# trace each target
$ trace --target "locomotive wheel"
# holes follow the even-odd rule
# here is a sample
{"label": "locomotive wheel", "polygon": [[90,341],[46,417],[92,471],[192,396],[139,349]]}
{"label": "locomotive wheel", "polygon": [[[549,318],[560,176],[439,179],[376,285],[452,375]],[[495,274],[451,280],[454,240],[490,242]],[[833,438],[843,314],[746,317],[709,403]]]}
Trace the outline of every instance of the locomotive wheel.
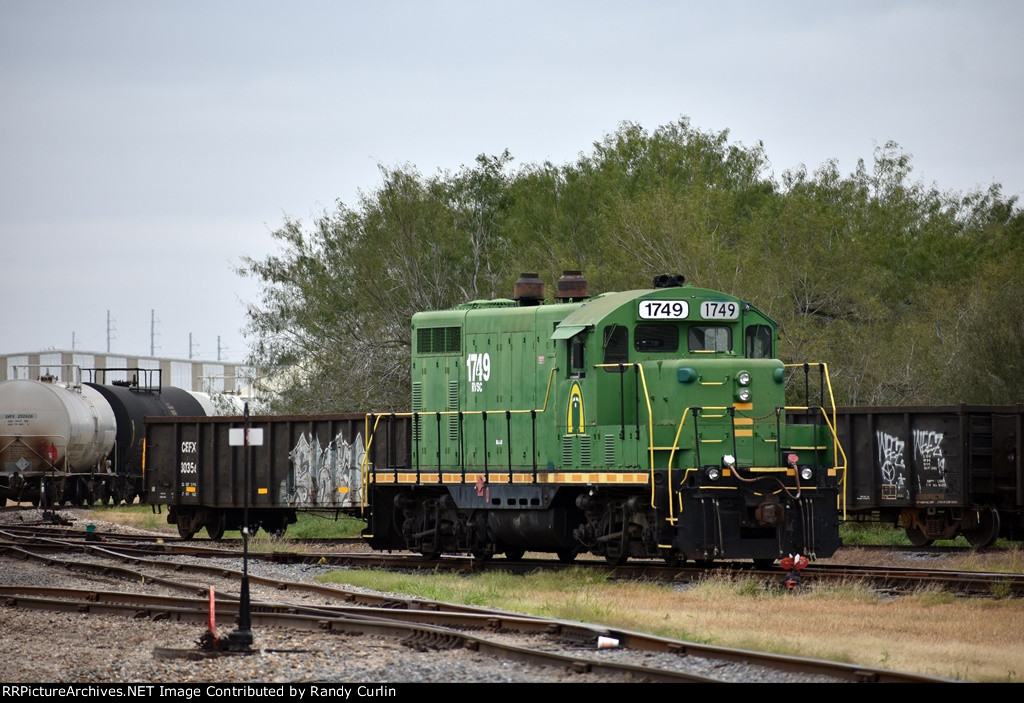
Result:
{"label": "locomotive wheel", "polygon": [[620,566],[626,563],[629,557],[628,553],[623,552],[614,555],[605,553],[606,562],[610,565],[615,566]]}
{"label": "locomotive wheel", "polygon": [[989,506],[979,510],[978,523],[977,527],[962,531],[971,546],[977,549],[982,549],[990,546],[997,540],[1000,530],[1000,518],[997,510]]}
{"label": "locomotive wheel", "polygon": [[560,550],[556,552],[558,559],[561,563],[571,563],[575,560],[578,553],[574,550]]}
{"label": "locomotive wheel", "polygon": [[525,549],[505,549],[505,558],[510,561],[521,561],[525,554]]}
{"label": "locomotive wheel", "polygon": [[915,526],[906,528],[905,531],[908,538],[912,545],[918,547],[925,547],[933,545],[934,540],[928,538],[920,527]]}

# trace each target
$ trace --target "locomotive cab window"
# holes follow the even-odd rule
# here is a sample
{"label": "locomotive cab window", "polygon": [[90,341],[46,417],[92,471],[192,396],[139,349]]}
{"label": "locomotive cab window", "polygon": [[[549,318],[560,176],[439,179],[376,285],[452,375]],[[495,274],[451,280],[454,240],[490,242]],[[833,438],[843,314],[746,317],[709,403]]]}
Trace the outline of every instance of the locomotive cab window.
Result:
{"label": "locomotive cab window", "polygon": [[745,356],[748,358],[773,358],[772,343],[772,330],[770,326],[764,325],[751,325],[746,328],[745,333]]}
{"label": "locomotive cab window", "polygon": [[688,335],[688,351],[693,352],[728,352],[732,350],[731,328],[726,326],[694,325],[689,328]]}
{"label": "locomotive cab window", "polygon": [[677,326],[672,324],[653,324],[649,325],[637,325],[634,334],[634,348],[640,352],[677,352],[679,347],[679,331]]}
{"label": "locomotive cab window", "polygon": [[[605,329],[604,334],[604,356],[603,363],[610,364],[628,363],[628,329],[621,325],[614,325]],[[606,368],[606,372],[617,372],[616,368]]]}
{"label": "locomotive cab window", "polygon": [[585,368],[584,351],[585,347],[584,340],[584,333],[580,333],[575,335],[569,340],[567,346],[569,358],[568,363],[569,372],[571,377],[581,378],[585,376]]}

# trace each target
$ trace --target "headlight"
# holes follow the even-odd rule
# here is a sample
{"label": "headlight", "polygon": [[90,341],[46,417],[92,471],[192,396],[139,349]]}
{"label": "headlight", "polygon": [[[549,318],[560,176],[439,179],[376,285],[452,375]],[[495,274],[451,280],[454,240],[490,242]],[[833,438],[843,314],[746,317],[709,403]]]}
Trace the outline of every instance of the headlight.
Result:
{"label": "headlight", "polygon": [[750,384],[751,378],[749,373],[745,371],[741,371],[737,376],[738,383],[742,386],[746,386]]}
{"label": "headlight", "polygon": [[814,470],[808,466],[804,466],[799,469],[800,478],[805,481],[810,481],[814,475]]}
{"label": "headlight", "polygon": [[716,481],[721,477],[721,473],[718,467],[711,466],[707,468],[705,472],[706,478],[711,481]]}
{"label": "headlight", "polygon": [[736,398],[741,402],[749,402],[751,398],[751,390],[748,388],[740,388],[736,394]]}

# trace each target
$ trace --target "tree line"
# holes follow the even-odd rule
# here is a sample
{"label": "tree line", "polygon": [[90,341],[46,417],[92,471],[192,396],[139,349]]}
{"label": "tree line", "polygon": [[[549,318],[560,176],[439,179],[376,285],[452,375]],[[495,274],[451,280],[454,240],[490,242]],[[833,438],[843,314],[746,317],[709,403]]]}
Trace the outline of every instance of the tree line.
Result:
{"label": "tree line", "polygon": [[1024,402],[1024,217],[1015,197],[1005,197],[999,184],[967,193],[945,192],[914,180],[910,156],[890,141],[844,176],[833,159],[812,172],[801,166],[774,176],[762,145],[748,146],[730,141],[728,131],[701,131],[684,118],[653,130],[625,122],[572,162],[514,165],[512,154],[483,155],[457,171],[423,175],[412,164],[381,168],[381,184],[350,205],[339,202],[307,223],[289,216],[273,234],[279,252],[264,259],[245,258],[237,272],[260,282],[261,298],[248,306],[248,334],[253,341],[251,363],[274,380],[279,412],[331,412],[408,409],[410,394],[410,317],[417,311],[447,308],[468,300],[510,296],[515,279],[524,271],[539,272],[550,288],[564,269],[584,271],[593,293],[647,287],[656,273],[683,273],[689,283],[738,295],[765,311],[781,324],[780,356],[786,361],[823,361],[829,364],[838,404],[879,405]]}

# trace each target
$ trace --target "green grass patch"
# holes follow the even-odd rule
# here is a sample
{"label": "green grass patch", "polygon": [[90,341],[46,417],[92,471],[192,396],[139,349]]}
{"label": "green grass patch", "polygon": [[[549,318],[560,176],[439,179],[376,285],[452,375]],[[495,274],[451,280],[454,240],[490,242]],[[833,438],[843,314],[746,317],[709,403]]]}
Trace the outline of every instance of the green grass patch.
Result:
{"label": "green grass patch", "polygon": [[334,539],[360,537],[362,531],[366,525],[365,521],[345,516],[339,516],[336,520],[334,514],[308,513],[299,513],[295,524],[288,526],[286,536],[295,539]]}
{"label": "green grass patch", "polygon": [[904,545],[909,544],[904,531],[887,524],[852,522],[845,522],[840,524],[840,536],[844,546]]}
{"label": "green grass patch", "polygon": [[[602,589],[608,588],[606,575],[585,569],[570,569],[561,571],[519,575],[498,571],[467,575],[451,574],[438,572],[427,575],[365,570],[342,570],[329,572],[320,578],[324,582],[355,586],[381,591],[401,593],[416,597],[461,604],[492,607],[564,619],[606,623],[619,611],[613,599],[603,597]],[[544,594],[558,594],[550,598]]]}
{"label": "green grass patch", "polygon": [[153,506],[141,504],[127,506],[105,507],[93,507],[90,514],[95,514],[96,519],[153,531],[167,531],[176,533],[176,527],[168,524],[166,520],[167,515],[165,511],[158,513],[154,512]]}
{"label": "green grass patch", "polygon": [[[335,517],[335,513],[313,513],[299,512],[297,516],[297,523],[288,526],[285,538],[300,539],[333,539],[359,537],[366,521],[344,516]],[[167,515],[166,506],[161,506],[161,511],[157,514],[150,505],[132,505],[111,507],[94,507],[91,513],[99,520],[132,526],[137,528],[177,535],[177,527],[167,523]],[[280,541],[261,530],[251,538],[255,541]],[[224,539],[241,539],[241,533],[237,530],[227,530],[224,535]],[[207,539],[207,534],[204,528],[195,534],[195,539]]]}
{"label": "green grass patch", "polygon": [[880,595],[872,589],[871,585],[859,580],[845,580],[834,582],[827,581],[822,583],[815,584],[813,588],[801,589],[799,596],[814,600],[836,600],[843,602],[879,603],[882,599]]}
{"label": "green grass patch", "polygon": [[[840,535],[844,546],[912,546],[904,529],[888,523],[866,522],[851,522],[840,522]],[[934,546],[970,546],[965,537],[959,536],[951,540],[938,540],[934,541]],[[998,539],[994,547],[1003,547],[1011,544]]]}
{"label": "green grass patch", "polygon": [[926,607],[947,605],[953,603],[957,600],[954,594],[947,592],[936,586],[923,586],[906,597],[913,602]]}

